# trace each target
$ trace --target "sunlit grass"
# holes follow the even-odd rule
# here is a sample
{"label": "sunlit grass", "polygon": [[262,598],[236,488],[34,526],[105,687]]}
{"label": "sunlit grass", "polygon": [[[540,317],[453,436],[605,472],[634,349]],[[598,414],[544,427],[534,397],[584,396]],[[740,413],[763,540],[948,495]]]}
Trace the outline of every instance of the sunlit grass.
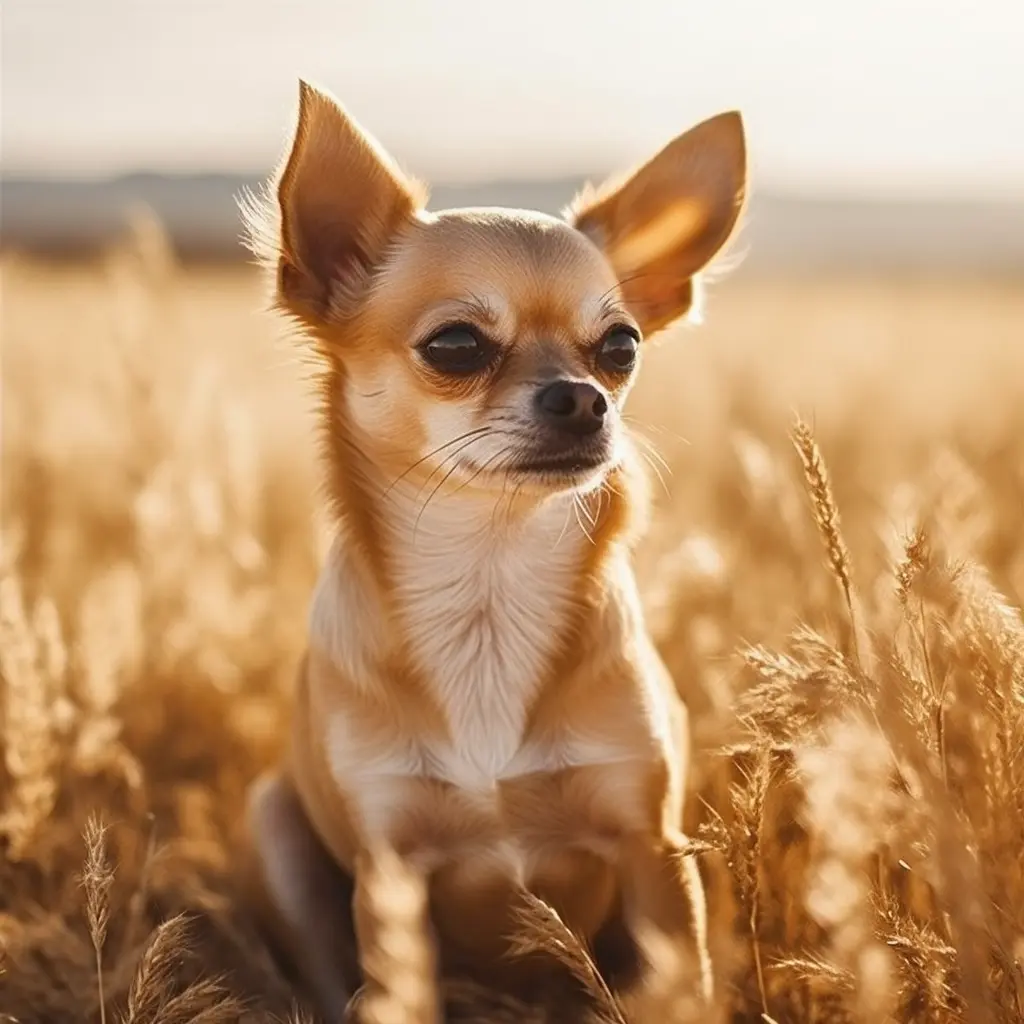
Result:
{"label": "sunlit grass", "polygon": [[[815,280],[737,280],[713,289],[705,326],[664,340],[650,358],[630,414],[667,463],[654,528],[637,561],[652,629],[693,711],[696,754],[689,824],[708,885],[721,1020],[1020,1021],[1024,1015],[1024,446],[1024,294],[1019,282]],[[282,723],[324,537],[302,361],[261,309],[260,283],[249,270],[181,270],[153,231],[139,230],[132,242],[95,265],[58,269],[10,259],[3,269],[3,579],[0,589],[1,721],[0,1012],[20,1021],[204,1022],[285,1020],[298,1006],[235,896],[231,840],[246,783],[282,749]],[[671,950],[652,942],[653,977],[642,996],[615,1007],[596,984],[589,1003],[631,1021],[687,1020],[687,998]],[[452,1020],[583,1020],[583,1010],[529,1011],[510,998],[451,985]],[[429,963],[416,889],[384,864],[378,884],[402,887],[406,902],[382,899],[374,912],[404,922],[417,963]],[[383,970],[363,1004],[381,1023],[400,1001]],[[550,920],[536,941],[572,945]],[[584,951],[562,950],[573,969],[586,974]]]}

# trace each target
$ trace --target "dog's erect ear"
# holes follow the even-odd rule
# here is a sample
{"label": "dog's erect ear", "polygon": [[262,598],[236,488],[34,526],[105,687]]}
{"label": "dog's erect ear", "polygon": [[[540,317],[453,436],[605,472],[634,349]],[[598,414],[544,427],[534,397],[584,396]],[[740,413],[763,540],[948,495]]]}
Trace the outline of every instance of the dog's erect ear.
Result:
{"label": "dog's erect ear", "polygon": [[344,314],[346,307],[363,293],[371,274],[397,232],[425,202],[422,186],[406,178],[374,139],[359,126],[332,97],[301,80],[298,122],[290,153],[280,176],[277,191],[280,219],[277,286],[281,303],[304,319],[321,321]]}
{"label": "dog's erect ear", "polygon": [[646,334],[653,333],[685,315],[693,304],[693,279],[725,245],[734,230],[744,202],[747,174],[744,129],[740,113],[728,112],[709,119],[682,134],[624,180],[581,193],[566,213],[569,221],[601,248],[617,275],[626,303]]}

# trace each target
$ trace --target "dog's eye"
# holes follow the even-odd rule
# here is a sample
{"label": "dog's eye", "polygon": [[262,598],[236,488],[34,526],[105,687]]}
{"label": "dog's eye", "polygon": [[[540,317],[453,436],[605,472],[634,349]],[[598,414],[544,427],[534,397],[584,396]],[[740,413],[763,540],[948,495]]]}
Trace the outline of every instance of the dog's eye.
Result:
{"label": "dog's eye", "polygon": [[624,327],[617,327],[608,333],[600,344],[598,352],[598,363],[604,369],[617,373],[627,372],[632,369],[636,361],[639,345],[639,338],[632,329]]}
{"label": "dog's eye", "polygon": [[423,357],[431,366],[445,373],[456,374],[472,373],[483,368],[489,360],[489,350],[473,330],[467,327],[458,326],[445,329],[431,338],[420,347]]}

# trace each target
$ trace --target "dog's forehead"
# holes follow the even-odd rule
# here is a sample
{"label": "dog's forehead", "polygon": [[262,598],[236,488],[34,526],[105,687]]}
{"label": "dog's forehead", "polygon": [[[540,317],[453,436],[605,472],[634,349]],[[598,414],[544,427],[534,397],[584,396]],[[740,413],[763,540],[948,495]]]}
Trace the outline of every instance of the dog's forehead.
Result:
{"label": "dog's forehead", "polygon": [[539,212],[498,208],[468,208],[448,210],[424,216],[393,254],[389,276],[394,282],[439,294],[496,295],[513,304],[548,298],[563,302],[574,309],[606,299],[616,290],[617,279],[603,255],[585,236],[565,221]]}
{"label": "dog's forehead", "polygon": [[495,207],[450,209],[431,215],[423,222],[429,245],[444,248],[454,245],[506,255],[548,270],[559,264],[565,264],[567,269],[575,272],[608,273],[609,269],[600,253],[584,235],[562,219],[535,211]]}

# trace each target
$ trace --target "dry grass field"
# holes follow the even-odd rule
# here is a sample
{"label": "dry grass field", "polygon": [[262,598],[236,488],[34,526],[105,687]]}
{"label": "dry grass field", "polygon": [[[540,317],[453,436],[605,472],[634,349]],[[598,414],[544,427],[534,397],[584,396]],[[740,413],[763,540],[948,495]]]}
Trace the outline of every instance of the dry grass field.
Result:
{"label": "dry grass field", "polygon": [[[1014,1022],[1024,1020],[1024,386],[1024,286],[1019,282],[735,278],[711,290],[705,325],[665,339],[649,358],[631,411],[661,459],[656,522],[637,559],[644,596],[661,649],[692,706],[697,752],[689,825],[709,892],[720,1021]],[[179,268],[153,232],[142,228],[123,247],[91,265],[56,267],[10,258],[3,263],[3,470],[0,608],[0,1022],[204,1024],[309,1020],[237,900],[231,840],[246,782],[278,753],[310,592],[327,533],[319,508],[303,362],[262,308],[261,285],[252,270]],[[673,950],[652,945],[653,971],[642,998],[620,1006],[589,977],[585,953],[550,920],[531,936],[581,981],[554,1010],[448,983],[449,1020],[666,1023],[691,1019]],[[416,882],[382,867],[376,912],[390,937],[384,967],[370,980],[363,1019],[381,1024],[435,1024],[401,1010],[429,955]]]}

